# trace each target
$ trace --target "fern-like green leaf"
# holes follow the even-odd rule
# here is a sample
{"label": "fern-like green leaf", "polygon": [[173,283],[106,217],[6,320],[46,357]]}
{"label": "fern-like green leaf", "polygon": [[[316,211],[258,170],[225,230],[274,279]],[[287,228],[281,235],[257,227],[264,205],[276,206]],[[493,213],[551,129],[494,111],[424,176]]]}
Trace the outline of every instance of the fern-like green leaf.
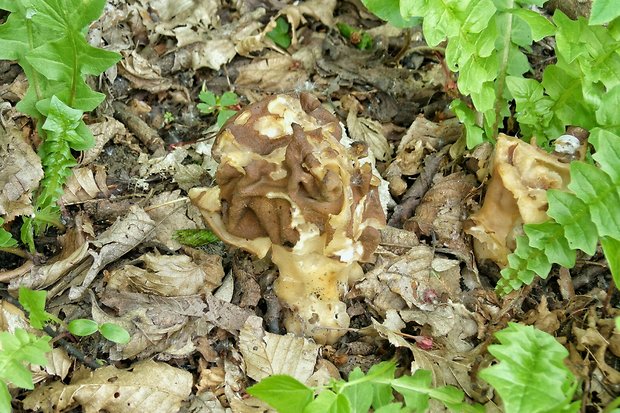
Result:
{"label": "fern-like green leaf", "polygon": [[52,350],[48,343],[52,339],[48,336],[38,337],[22,329],[17,328],[14,334],[7,332],[0,332],[0,380],[7,382],[11,382],[20,388],[33,389],[32,374],[24,364],[29,363],[39,365],[45,365],[47,361],[44,354]]}
{"label": "fern-like green leaf", "polygon": [[572,403],[572,397],[576,387],[576,379],[570,371],[564,364],[564,360],[568,355],[568,351],[550,335],[534,328],[510,322],[508,327],[495,334],[500,344],[489,346],[488,351],[499,360],[499,363],[479,372],[479,376],[493,386],[500,396],[503,402],[505,412],[526,412],[530,413],[545,412],[578,411],[579,403]]}
{"label": "fern-like green leaf", "polygon": [[18,244],[16,240],[12,238],[12,234],[4,229],[2,226],[4,224],[4,220],[0,217],[0,248],[7,248],[14,247]]}

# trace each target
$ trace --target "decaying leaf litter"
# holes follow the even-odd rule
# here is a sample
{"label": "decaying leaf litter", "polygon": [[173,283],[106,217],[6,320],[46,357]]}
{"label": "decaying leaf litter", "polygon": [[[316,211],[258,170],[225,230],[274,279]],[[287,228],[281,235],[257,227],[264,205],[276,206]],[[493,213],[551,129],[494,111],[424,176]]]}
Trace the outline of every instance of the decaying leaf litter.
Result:
{"label": "decaying leaf litter", "polygon": [[[501,139],[494,156],[490,144],[466,152],[460,125],[446,108],[454,95],[453,84],[439,54],[427,48],[418,31],[408,34],[380,22],[356,2],[313,0],[297,4],[246,1],[223,5],[216,1],[109,2],[102,18],[91,26],[89,39],[94,45],[123,53],[123,60],[94,83],[109,99],[88,120],[97,146],[84,154],[62,198],[67,232],[37,239],[41,254],[23,259],[2,253],[0,278],[12,293],[20,286],[48,290],[48,310],[64,319],[85,318],[122,325],[132,337],[125,346],[90,337],[73,343],[86,358],[101,358],[111,365],[91,371],[60,347],[50,354],[47,368],[35,370],[36,390],[16,394],[14,408],[61,412],[79,406],[85,411],[267,411],[267,405],[245,394],[246,387],[270,374],[288,374],[313,386],[347,374],[357,365],[364,369],[395,356],[404,373],[420,368],[431,370],[436,385],[451,384],[463,389],[469,398],[497,411],[490,388],[474,374],[493,360],[485,350],[493,340],[492,334],[516,320],[555,335],[569,349],[571,370],[588,383],[587,404],[604,407],[618,393],[620,344],[614,325],[609,271],[600,255],[579,257],[574,270],[556,270],[554,276],[500,299],[493,290],[499,272],[493,262],[504,263],[521,223],[538,222],[545,188],[565,188],[568,165],[523,142]],[[340,119],[352,141],[364,141],[393,197],[374,262],[364,264],[364,277],[354,283],[344,299],[351,322],[348,333],[334,344],[319,346],[310,339],[283,334],[282,305],[272,289],[279,270],[268,261],[219,243],[200,249],[183,246],[173,236],[178,229],[206,228],[198,209],[185,199],[190,188],[211,185],[217,165],[211,156],[216,118],[200,114],[195,105],[203,87],[220,94],[231,89],[240,96],[243,106],[273,94],[310,92]],[[0,213],[8,223],[33,211],[29,194],[42,177],[35,128],[13,106],[25,93],[25,79],[16,66],[2,61],[0,95],[3,132],[0,147]],[[366,29],[376,44],[369,52],[359,50],[335,30],[337,21]],[[24,313],[6,300],[2,300],[1,330],[28,328]],[[281,15],[291,24],[292,45],[284,51],[266,36]]]}

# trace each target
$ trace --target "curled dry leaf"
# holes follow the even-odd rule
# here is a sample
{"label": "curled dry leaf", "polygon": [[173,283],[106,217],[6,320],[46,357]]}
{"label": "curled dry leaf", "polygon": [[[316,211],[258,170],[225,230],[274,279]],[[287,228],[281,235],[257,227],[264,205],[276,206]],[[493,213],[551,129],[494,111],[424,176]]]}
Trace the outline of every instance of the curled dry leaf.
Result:
{"label": "curled dry leaf", "polygon": [[23,408],[46,412],[64,411],[80,405],[85,413],[95,413],[104,410],[110,413],[150,412],[155,413],[169,413],[179,411],[182,401],[188,397],[191,391],[193,379],[191,373],[164,363],[148,360],[135,363],[129,369],[123,370],[108,366],[93,371],[83,368],[75,372],[69,385],[59,381],[43,386],[39,386],[24,399]]}
{"label": "curled dry leaf", "polygon": [[120,291],[129,291],[170,297],[192,295],[206,292],[207,280],[222,279],[224,273],[220,257],[213,256],[212,260],[202,262],[202,266],[195,262],[188,255],[172,255],[174,256],[146,254],[139,259],[144,263],[144,269],[133,265],[126,265],[109,273],[108,278],[108,287]]}
{"label": "curled dry leaf", "polygon": [[11,222],[17,215],[30,215],[33,211],[31,199],[31,194],[38,185],[43,176],[43,172],[40,159],[31,147],[26,143],[17,130],[6,130],[0,125],[0,172],[0,214],[6,222]]}
{"label": "curled dry leaf", "polygon": [[257,381],[274,374],[288,374],[305,384],[313,372],[319,348],[319,346],[307,339],[288,334],[283,336],[265,332],[262,326],[262,318],[255,316],[250,316],[241,330],[239,337],[239,348],[244,357],[247,375]]}
{"label": "curled dry leaf", "polygon": [[174,0],[140,0],[144,11],[150,11],[156,15],[154,21],[146,17],[150,14],[143,15],[143,21],[148,31],[152,34],[150,42],[155,45],[158,36],[155,34],[170,36],[174,37],[177,32],[187,27],[194,28],[198,31],[205,32],[213,22],[213,17],[218,15],[218,10],[221,3],[217,0],[182,0],[178,1]]}
{"label": "curled dry leaf", "polygon": [[159,359],[165,359],[188,356],[196,350],[194,342],[198,337],[207,335],[211,327],[204,316],[205,304],[200,296],[164,297],[106,289],[102,298],[102,303],[116,310],[119,316],[111,316],[100,308],[93,297],[92,304],[92,317],[99,324],[108,322],[117,324],[125,328],[130,334],[130,342],[124,345],[110,344],[110,360],[120,360],[135,357],[144,358],[157,354]]}
{"label": "curled dry leaf", "polygon": [[424,159],[429,153],[437,151],[444,146],[449,143],[455,142],[462,134],[462,127],[456,118],[446,120],[439,123],[435,123],[428,120],[422,116],[418,116],[402,138],[397,149],[395,158],[386,170],[384,175],[390,184],[390,189],[395,196],[401,195],[407,190],[407,185],[402,176],[412,176],[420,173],[424,167]]}
{"label": "curled dry leaf", "polygon": [[514,137],[500,134],[494,151],[491,177],[481,209],[470,217],[473,224],[465,231],[474,237],[474,250],[478,260],[490,259],[502,267],[507,265],[507,256],[514,250],[516,237],[522,233],[522,225],[543,222],[548,219],[546,212],[548,206],[546,191],[550,189],[564,190],[570,181],[570,164],[560,162],[557,158],[543,150]]}
{"label": "curled dry leaf", "polygon": [[94,161],[101,153],[105,145],[111,140],[117,136],[123,136],[127,134],[127,131],[124,124],[115,119],[107,116],[104,121],[88,125],[88,127],[91,131],[95,139],[95,146],[85,151],[84,151],[80,165],[87,165]]}
{"label": "curled dry leaf", "polygon": [[50,286],[60,280],[70,272],[75,269],[89,257],[89,243],[83,243],[68,256],[66,258],[44,265],[38,265],[31,268],[30,272],[21,277],[12,280],[9,286],[9,290],[15,291],[20,287],[27,287],[33,289],[42,289]]}
{"label": "curled dry leaf", "polygon": [[82,296],[82,295],[98,274],[105,266],[119,258],[131,250],[139,244],[152,238],[155,226],[155,222],[150,218],[144,210],[136,205],[133,205],[126,217],[118,220],[110,227],[96,238],[91,244],[99,249],[99,252],[89,251],[95,260],[89,269],[81,286],[76,286],[72,287],[69,293],[69,298],[74,300]]}
{"label": "curled dry leaf", "polygon": [[302,86],[309,80],[307,71],[302,67],[298,67],[296,61],[291,56],[279,54],[273,52],[266,54],[264,59],[256,59],[252,62],[239,68],[239,76],[235,82],[240,94],[247,95],[246,91],[251,92],[255,90],[260,90],[264,93],[280,93],[295,90]]}
{"label": "curled dry leaf", "polygon": [[99,165],[94,167],[96,173],[89,167],[75,168],[72,174],[67,180],[64,193],[61,199],[61,203],[68,204],[78,203],[98,198],[107,198],[111,195],[106,182],[107,175],[103,166]]}
{"label": "curled dry leaf", "polygon": [[[163,192],[153,197],[150,202],[146,210],[151,219],[157,223],[155,230],[155,240],[162,244],[170,251],[176,251],[181,248],[181,244],[173,237],[178,229],[195,229],[204,227],[201,220],[200,213],[196,207],[188,203],[185,198],[180,197],[180,190],[176,190],[171,192]],[[175,165],[180,167],[180,164]]]}
{"label": "curled dry leaf", "polygon": [[168,78],[161,77],[161,70],[154,64],[150,62],[134,50],[121,61],[119,67],[120,74],[129,80],[133,88],[145,90],[154,94],[170,90],[173,86],[173,82]]}

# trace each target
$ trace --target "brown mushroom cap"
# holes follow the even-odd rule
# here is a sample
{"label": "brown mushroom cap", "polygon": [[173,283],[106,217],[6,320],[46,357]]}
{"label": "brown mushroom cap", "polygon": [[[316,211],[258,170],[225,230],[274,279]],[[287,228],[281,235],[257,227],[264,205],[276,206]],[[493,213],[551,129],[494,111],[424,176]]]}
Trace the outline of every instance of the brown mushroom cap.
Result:
{"label": "brown mushroom cap", "polygon": [[[337,118],[321,106],[319,100],[308,94],[302,94],[299,98],[289,95],[274,96],[252,104],[229,120],[217,137],[212,150],[213,157],[220,163],[215,176],[218,187],[205,189],[197,188],[190,190],[189,196],[200,209],[205,219],[222,240],[263,257],[272,249],[272,258],[281,271],[276,286],[276,293],[288,306],[294,315],[286,320],[287,328],[299,334],[310,333],[320,342],[333,342],[342,335],[349,322],[345,305],[339,299],[349,282],[363,274],[357,262],[370,259],[379,242],[379,228],[385,225],[385,215],[379,199],[378,186],[381,179],[374,175],[371,164],[362,162],[341,144],[342,130]],[[333,328],[342,329],[334,333]]]}

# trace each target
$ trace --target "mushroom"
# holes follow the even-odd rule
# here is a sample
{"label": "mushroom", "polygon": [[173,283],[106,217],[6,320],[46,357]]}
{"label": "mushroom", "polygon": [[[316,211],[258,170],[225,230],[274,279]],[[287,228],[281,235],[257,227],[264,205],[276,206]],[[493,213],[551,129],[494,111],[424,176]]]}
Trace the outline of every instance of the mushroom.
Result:
{"label": "mushroom", "polygon": [[379,229],[385,225],[385,215],[377,192],[381,178],[373,173],[373,166],[363,160],[365,151],[358,145],[348,149],[340,142],[343,132],[338,119],[321,105],[318,98],[303,92],[299,97],[288,95],[272,96],[250,105],[228,121],[218,135],[212,149],[212,156],[219,164],[216,174],[216,188],[191,188],[189,196],[213,231],[225,242],[250,252],[262,258],[271,252],[271,260],[278,267],[279,275],[274,285],[276,294],[287,309],[284,321],[287,331],[310,336],[320,343],[334,343],[345,333],[350,321],[345,304],[340,300],[350,284],[364,275],[358,261],[369,261],[379,242]]}
{"label": "mushroom", "polygon": [[517,138],[499,134],[495,148],[491,176],[482,207],[470,217],[471,225],[465,232],[473,236],[475,253],[478,260],[492,260],[502,268],[508,265],[508,255],[516,248],[516,237],[523,233],[522,224],[540,223],[547,220],[547,189],[565,190],[570,180],[570,165],[561,161],[558,157]]}

